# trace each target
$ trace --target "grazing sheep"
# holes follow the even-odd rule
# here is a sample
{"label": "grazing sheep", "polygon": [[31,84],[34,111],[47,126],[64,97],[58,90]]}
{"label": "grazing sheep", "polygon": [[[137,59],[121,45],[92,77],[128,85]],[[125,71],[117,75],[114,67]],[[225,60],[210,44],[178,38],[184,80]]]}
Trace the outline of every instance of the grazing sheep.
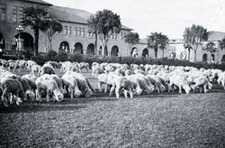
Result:
{"label": "grazing sheep", "polygon": [[82,95],[82,94],[86,97],[91,97],[93,93],[93,89],[89,82],[87,78],[85,77],[80,73],[75,72],[71,71],[67,71],[62,77],[66,82],[70,84],[71,97],[72,99],[74,92],[76,97],[77,95],[78,97]]}
{"label": "grazing sheep", "polygon": [[49,74],[45,74],[41,76],[42,77],[37,78],[36,82],[35,82],[37,87],[36,94],[37,99],[38,101],[41,97],[42,99],[42,92],[47,94],[47,101],[51,100],[50,99],[50,96],[53,95],[53,97],[54,97],[56,101],[61,101],[65,98],[64,97],[59,88],[58,87],[56,80],[50,75]]}
{"label": "grazing sheep", "polygon": [[221,84],[225,90],[225,72],[220,72],[218,75],[218,79],[217,80],[218,84]]}
{"label": "grazing sheep", "polygon": [[114,78],[114,83],[111,88],[110,90],[110,94],[108,95],[112,96],[113,91],[115,91],[116,97],[119,98],[120,96],[120,92],[121,90],[124,94],[125,98],[129,97],[128,96],[128,92],[130,96],[130,98],[133,98],[134,94],[134,90],[133,83],[125,77],[123,76],[117,76],[115,77]]}
{"label": "grazing sheep", "polygon": [[165,87],[161,82],[161,81],[160,77],[159,77],[155,75],[147,75],[147,77],[153,85],[154,85],[155,89],[158,93],[163,92],[167,89]]}
{"label": "grazing sheep", "polygon": [[182,93],[182,89],[184,89],[187,95],[188,94],[189,94],[191,90],[191,89],[188,84],[188,80],[187,82],[185,74],[179,73],[181,74],[177,73],[175,73],[171,75],[170,78],[169,89],[172,88],[173,85],[177,86],[179,89],[179,93]]}
{"label": "grazing sheep", "polygon": [[[0,83],[0,88],[2,92],[1,98],[2,98],[3,105],[6,107],[8,107],[8,102],[12,103],[12,100],[15,95],[16,99],[15,97],[16,101],[17,106],[18,105],[20,105],[18,104],[22,102],[22,100],[26,98],[26,95],[23,89],[22,85],[18,80],[11,78],[6,77],[2,79]],[[12,96],[9,96],[10,95]]]}

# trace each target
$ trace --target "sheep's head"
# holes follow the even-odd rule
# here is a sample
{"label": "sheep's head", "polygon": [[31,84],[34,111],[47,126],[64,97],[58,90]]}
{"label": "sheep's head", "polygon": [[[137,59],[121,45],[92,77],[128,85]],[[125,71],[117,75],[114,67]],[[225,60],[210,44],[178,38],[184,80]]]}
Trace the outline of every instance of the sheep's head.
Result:
{"label": "sheep's head", "polygon": [[144,90],[139,87],[136,88],[136,92],[138,95],[142,95],[141,94],[143,91]]}
{"label": "sheep's head", "polygon": [[79,97],[83,94],[82,93],[79,89],[75,89],[74,95],[76,96],[74,97]]}
{"label": "sheep's head", "polygon": [[211,89],[212,89],[213,86],[212,83],[208,82],[208,88]]}
{"label": "sheep's head", "polygon": [[[191,89],[188,85],[184,85],[183,87],[187,95],[188,94],[189,94],[191,90]],[[193,87],[194,87],[194,86],[193,85]]]}
{"label": "sheep's head", "polygon": [[92,96],[93,92],[89,89],[85,92],[85,95],[84,93],[85,98],[88,98]]}
{"label": "sheep's head", "polygon": [[35,100],[35,95],[33,91],[29,90],[28,90],[24,93],[26,93],[26,98],[29,100]]}
{"label": "sheep's head", "polygon": [[59,89],[57,89],[53,91],[56,101],[62,101],[64,98],[64,96]]}

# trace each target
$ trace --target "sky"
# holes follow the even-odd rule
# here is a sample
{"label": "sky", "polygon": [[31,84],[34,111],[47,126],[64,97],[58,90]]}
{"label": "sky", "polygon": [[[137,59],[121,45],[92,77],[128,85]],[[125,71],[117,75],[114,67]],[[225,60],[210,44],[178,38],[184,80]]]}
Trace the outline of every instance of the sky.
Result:
{"label": "sky", "polygon": [[161,32],[166,35],[171,39],[177,39],[183,37],[183,33],[186,27],[191,27],[192,24],[201,25],[209,31],[220,31],[225,32],[225,0],[43,0],[54,5],[73,8],[85,10],[94,14],[98,11],[105,9],[111,10],[112,11],[120,16],[122,24],[128,27],[133,29],[133,32],[137,32],[141,38],[145,38],[153,32]]}

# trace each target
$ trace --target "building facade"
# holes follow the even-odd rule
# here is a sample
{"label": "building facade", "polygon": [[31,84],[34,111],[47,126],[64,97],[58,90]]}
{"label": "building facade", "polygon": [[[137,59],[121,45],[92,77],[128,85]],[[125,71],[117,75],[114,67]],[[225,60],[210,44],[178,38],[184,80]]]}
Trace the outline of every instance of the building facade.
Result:
{"label": "building facade", "polygon": [[[53,34],[52,45],[52,49],[58,52],[62,50],[68,53],[73,54],[78,54],[97,55],[101,54],[102,47],[99,41],[97,43],[97,48],[96,52],[94,46],[95,40],[95,36],[90,30],[88,26],[87,20],[92,14],[84,10],[74,9],[65,7],[55,6],[42,0],[0,0],[0,51],[2,50],[8,54],[15,54],[20,48],[28,54],[33,54],[34,50],[34,35],[33,31],[29,26],[21,30],[18,27],[23,16],[23,12],[24,8],[31,7],[42,7],[46,8],[49,13],[50,17],[57,20],[61,23],[63,27],[63,31],[59,33]],[[131,32],[133,30],[123,25],[120,34],[113,34],[109,40],[107,44],[107,48],[106,55],[113,56],[126,56],[141,57],[162,58],[163,57],[174,58],[182,60],[187,60],[188,56],[188,51],[184,47],[184,41],[180,39],[171,40],[164,51],[164,55],[160,48],[158,49],[156,57],[156,51],[153,49],[147,47],[147,39],[141,39],[138,44],[132,45],[125,43],[125,35]],[[220,40],[225,37],[225,33],[212,31],[209,34],[207,42],[202,42],[199,46],[197,50],[197,61],[203,61],[221,63],[219,62],[225,61],[225,49],[221,49],[219,45]],[[46,36],[40,31],[39,38],[39,52],[44,53],[48,51],[48,45]],[[208,41],[213,41],[216,45],[217,51],[212,54],[203,49],[205,45]],[[191,49],[190,56],[190,61],[194,61],[194,53]]]}
{"label": "building facade", "polygon": [[[63,50],[71,54],[76,54],[78,53],[83,54],[98,55],[102,49],[99,41],[97,44],[97,51],[94,51],[94,45],[95,39],[94,35],[90,30],[88,26],[87,20],[92,14],[86,11],[77,9],[68,8],[64,7],[54,6],[41,0],[0,0],[0,45],[4,52],[11,54],[15,53],[18,49],[19,41],[17,40],[21,41],[21,47],[25,52],[33,53],[34,41],[34,35],[33,31],[29,26],[25,28],[20,32],[18,32],[18,27],[23,16],[23,9],[27,7],[35,6],[41,7],[45,7],[49,13],[49,16],[54,19],[56,19],[61,23],[63,27],[63,31],[59,33],[53,34],[52,45],[53,50],[58,51]],[[124,36],[133,30],[123,25],[120,34],[113,34],[108,42],[107,47],[106,55],[113,56],[127,56],[127,53],[129,53],[129,47],[127,43],[125,43]],[[39,38],[39,52],[47,52],[47,39],[45,35],[40,31]]]}
{"label": "building facade", "polygon": [[[18,38],[20,35],[22,40],[21,40],[23,48],[28,51],[31,50],[32,52],[33,48],[34,38],[33,34],[33,30],[31,30],[28,26],[23,32],[19,33],[17,29],[22,18],[24,14],[23,13],[24,8],[29,7],[36,6],[48,8],[48,7],[53,6],[50,4],[40,0],[36,1],[32,0],[0,0],[0,46],[3,50],[5,52],[11,54],[15,53],[18,46],[17,47],[18,42]],[[42,34],[40,37],[40,46],[44,40],[42,40]]]}
{"label": "building facade", "polygon": [[[220,42],[225,36],[225,32],[211,31],[209,31],[208,34],[208,40],[200,43],[198,46],[198,48],[196,51],[196,61],[199,62],[218,63],[225,62],[225,49],[222,49],[220,46]],[[180,39],[176,39],[174,40],[170,40],[168,48],[168,51],[172,51],[176,53],[176,57],[174,58],[181,60],[188,60],[188,49],[185,49],[184,46],[184,40]],[[210,42],[212,42],[215,44],[216,52],[212,53],[208,52],[210,51],[205,50],[206,44]],[[190,61],[193,62],[194,62],[194,52],[191,48],[190,53]]]}

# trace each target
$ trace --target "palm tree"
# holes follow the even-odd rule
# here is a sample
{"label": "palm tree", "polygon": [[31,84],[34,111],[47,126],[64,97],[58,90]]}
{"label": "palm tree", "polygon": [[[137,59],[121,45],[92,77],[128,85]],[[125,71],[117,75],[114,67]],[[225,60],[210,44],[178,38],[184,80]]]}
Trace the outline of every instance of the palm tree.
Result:
{"label": "palm tree", "polygon": [[192,25],[191,27],[185,28],[184,35],[183,33],[184,40],[186,44],[190,44],[194,52],[194,62],[196,62],[196,55],[198,47],[198,45],[199,45],[201,41],[206,40],[207,40],[207,29],[206,29],[199,25]]}
{"label": "palm tree", "polygon": [[62,26],[58,21],[50,19],[45,19],[47,20],[43,20],[40,25],[40,30],[47,36],[48,42],[48,50],[52,50],[52,38],[55,33],[58,32],[58,33],[62,31],[63,27]]}
{"label": "palm tree", "polygon": [[164,58],[164,51],[166,47],[166,46],[169,42],[169,40],[167,36],[160,33],[160,37],[159,35],[160,38],[159,42],[160,40],[159,45],[159,46],[162,51],[162,58]]}
{"label": "palm tree", "polygon": [[97,54],[98,52],[97,53],[97,48],[98,34],[98,23],[96,17],[93,15],[92,14],[88,20],[88,25],[90,30],[88,30],[92,33],[94,33],[95,38],[95,42],[94,47],[95,45],[94,49],[96,50],[94,50]]}
{"label": "palm tree", "polygon": [[94,33],[96,31],[99,37],[99,40],[102,46],[102,55],[106,55],[107,44],[110,37],[112,35],[120,32],[122,25],[120,20],[120,16],[110,10],[108,10],[104,9],[103,11],[99,11],[94,15],[93,19],[93,25],[88,25],[93,29]]}
{"label": "palm tree", "polygon": [[185,43],[184,44],[184,48],[187,49],[188,49],[188,61],[190,61],[190,50],[193,49],[191,42],[192,33],[191,32],[190,28],[185,28],[185,30],[183,36]]}
{"label": "palm tree", "polygon": [[164,57],[164,48],[165,50],[167,43],[168,45],[169,40],[167,36],[162,34],[163,33],[159,33],[155,32],[156,33],[151,33],[150,37],[149,35],[147,39],[147,44],[149,48],[154,48],[155,52],[155,58],[159,57],[158,56],[157,53],[158,55],[158,48],[162,49],[162,57]]}
{"label": "palm tree", "polygon": [[34,47],[34,56],[38,55],[38,48],[39,34],[39,30],[41,27],[42,22],[41,24],[41,22],[47,18],[47,14],[48,14],[47,10],[43,7],[28,7],[24,9],[24,17],[23,17],[21,22],[20,23],[24,26],[30,26],[32,30],[33,28],[35,40]]}
{"label": "palm tree", "polygon": [[190,50],[193,49],[190,43],[185,43],[184,46],[185,49],[188,49],[188,61],[190,61]]}
{"label": "palm tree", "polygon": [[220,42],[220,47],[221,49],[225,49],[225,36]]}

